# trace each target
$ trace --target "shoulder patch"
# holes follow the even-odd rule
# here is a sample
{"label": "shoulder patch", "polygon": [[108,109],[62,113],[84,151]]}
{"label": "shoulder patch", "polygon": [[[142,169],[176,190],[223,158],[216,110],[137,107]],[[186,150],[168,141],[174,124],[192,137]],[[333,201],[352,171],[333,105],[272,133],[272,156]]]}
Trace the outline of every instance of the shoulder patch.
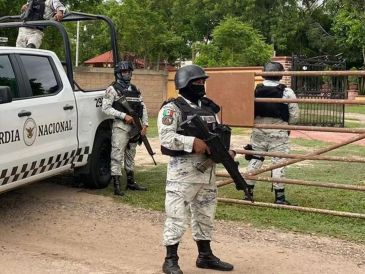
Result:
{"label": "shoulder patch", "polygon": [[171,125],[173,122],[174,118],[169,116],[164,116],[162,119],[162,124],[167,125]]}
{"label": "shoulder patch", "polygon": [[163,110],[162,120],[162,124],[166,125],[170,125],[172,124],[174,120],[173,115],[174,117],[175,110],[171,108],[167,108]]}
{"label": "shoulder patch", "polygon": [[171,108],[167,108],[163,110],[163,117],[168,116],[173,117],[173,116],[175,112],[175,110]]}

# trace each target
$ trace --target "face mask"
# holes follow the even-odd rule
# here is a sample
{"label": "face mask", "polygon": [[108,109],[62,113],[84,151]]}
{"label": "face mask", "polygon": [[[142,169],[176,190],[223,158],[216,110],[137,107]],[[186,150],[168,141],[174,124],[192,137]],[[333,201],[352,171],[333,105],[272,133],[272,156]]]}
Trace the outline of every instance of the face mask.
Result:
{"label": "face mask", "polygon": [[200,99],[206,94],[205,91],[205,86],[203,85],[196,85],[190,84],[185,88],[180,90],[180,94],[187,99],[192,102],[196,104],[197,104]]}
{"label": "face mask", "polygon": [[203,85],[196,85],[192,84],[190,87],[190,90],[191,88],[193,94],[197,94],[195,95],[201,99],[205,94],[206,96],[205,90],[205,86]]}
{"label": "face mask", "polygon": [[129,71],[127,72],[121,72],[122,79],[127,82],[130,82],[132,75],[133,74]]}
{"label": "face mask", "polygon": [[116,73],[116,75],[118,82],[122,83],[123,82],[127,84],[129,84],[132,76],[132,72],[128,71],[127,72],[123,72],[119,71],[121,72]]}

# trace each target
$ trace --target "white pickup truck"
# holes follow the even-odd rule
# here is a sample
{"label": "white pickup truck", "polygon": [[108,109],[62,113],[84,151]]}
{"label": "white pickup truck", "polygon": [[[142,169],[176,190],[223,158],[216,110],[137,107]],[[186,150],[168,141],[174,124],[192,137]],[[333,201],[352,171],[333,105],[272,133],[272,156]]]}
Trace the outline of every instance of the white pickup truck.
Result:
{"label": "white pickup truck", "polygon": [[[71,61],[67,60],[67,65],[61,63],[55,53],[45,50],[8,47],[0,47],[0,193],[42,179],[53,176],[62,172],[72,170],[83,179],[87,187],[101,188],[106,187],[110,180],[110,138],[111,134],[110,117],[103,114],[101,110],[102,98],[105,90],[91,91],[86,92],[75,89],[75,84],[73,80]],[[56,22],[51,23],[56,26],[62,29],[62,25]],[[71,59],[68,51],[65,59]]]}

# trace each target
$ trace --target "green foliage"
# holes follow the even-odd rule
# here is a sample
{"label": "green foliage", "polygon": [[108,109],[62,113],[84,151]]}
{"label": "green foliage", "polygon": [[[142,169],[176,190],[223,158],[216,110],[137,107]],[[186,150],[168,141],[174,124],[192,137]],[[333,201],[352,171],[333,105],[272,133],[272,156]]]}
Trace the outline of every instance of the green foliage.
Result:
{"label": "green foliage", "polygon": [[[359,82],[359,77],[357,76],[348,76],[348,83],[351,84],[357,84],[358,86]],[[353,67],[349,70],[354,71],[358,70],[356,69],[358,68]],[[365,33],[364,34],[365,36]]]}
{"label": "green foliage", "polygon": [[11,15],[15,15],[20,14],[20,10],[22,6],[22,5],[26,3],[26,0],[14,0],[10,1],[6,0],[0,0],[0,17],[5,16]]}
{"label": "green foliage", "polygon": [[[365,2],[356,0],[347,0],[341,2],[343,3],[335,8],[336,12],[333,22],[332,29],[334,33],[336,39],[336,43],[343,49],[350,60],[351,61],[355,62],[362,59],[363,66],[365,63],[365,27],[364,23],[365,19]],[[362,55],[358,53],[362,53]]]}
{"label": "green foliage", "polygon": [[236,18],[227,18],[218,25],[213,31],[213,38],[211,43],[206,45],[197,44],[196,47],[199,54],[195,60],[196,63],[205,66],[242,66],[261,65],[269,60],[273,52],[272,47],[266,44],[265,43],[262,35],[249,25],[241,22]]}
{"label": "green foliage", "polygon": [[[326,54],[332,55],[340,53],[354,66],[361,67],[365,62],[364,0],[310,0],[306,1],[288,0],[248,0],[244,1],[224,0],[123,0],[64,0],[70,10],[107,15],[112,18],[119,33],[118,37],[121,53],[130,52],[141,58],[151,67],[161,61],[173,62],[194,57],[199,52],[198,62],[210,66],[237,66],[249,64],[261,64],[266,61],[266,53],[270,44],[278,55],[304,54],[308,56],[316,56]],[[102,27],[96,26],[94,35],[91,26],[86,33],[81,33],[82,39],[81,61],[108,50],[109,33]],[[20,8],[26,0],[0,1],[0,16],[19,14]],[[0,31],[0,36],[9,36],[9,45],[15,44],[16,31]],[[61,50],[61,44],[51,45],[52,38],[45,42],[44,48],[53,49],[57,52]],[[237,37],[238,33],[247,34],[255,33],[253,40]],[[75,27],[68,27],[71,39],[75,39]],[[241,23],[245,26],[245,30],[241,29],[234,21]],[[233,29],[228,31],[228,19]],[[224,41],[218,41],[221,36]]]}

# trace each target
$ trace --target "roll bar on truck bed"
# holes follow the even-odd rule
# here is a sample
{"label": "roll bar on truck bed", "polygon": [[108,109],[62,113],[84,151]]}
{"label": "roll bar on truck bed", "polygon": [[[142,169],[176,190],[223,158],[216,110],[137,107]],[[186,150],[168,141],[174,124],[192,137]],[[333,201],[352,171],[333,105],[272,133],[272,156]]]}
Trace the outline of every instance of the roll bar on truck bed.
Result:
{"label": "roll bar on truck bed", "polygon": [[[65,55],[66,69],[66,73],[72,87],[75,91],[75,84],[73,76],[73,72],[71,50],[69,39],[69,37],[65,28],[62,23],[52,20],[26,21],[22,21],[19,16],[5,16],[0,18],[0,29],[7,28],[13,28],[43,26],[51,26],[56,28],[61,34],[63,40],[63,44]],[[114,25],[110,18],[106,16],[102,15],[96,15],[78,12],[70,12],[65,14],[62,22],[71,22],[86,21],[101,20],[107,23],[110,33],[110,39],[113,57],[113,65],[120,61],[117,41],[116,30]]]}

